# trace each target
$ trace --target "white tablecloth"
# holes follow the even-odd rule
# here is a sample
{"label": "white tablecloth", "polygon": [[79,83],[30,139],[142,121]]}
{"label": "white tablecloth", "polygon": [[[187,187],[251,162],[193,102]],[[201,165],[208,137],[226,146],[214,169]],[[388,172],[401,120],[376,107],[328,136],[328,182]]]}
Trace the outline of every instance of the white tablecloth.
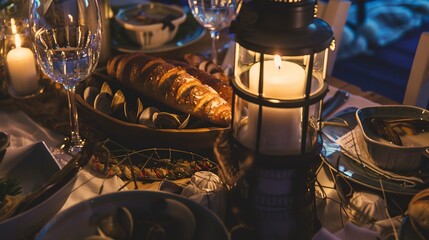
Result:
{"label": "white tablecloth", "polygon": [[[53,153],[64,137],[58,133],[42,127],[31,119],[28,115],[21,111],[12,112],[8,111],[8,112],[0,110],[0,131],[6,131],[10,136],[10,149],[18,148],[23,146],[32,144],[43,140]],[[121,179],[116,176],[108,179],[102,179],[95,177],[85,170],[81,170],[78,174],[77,180],[74,186],[73,190],[61,211],[79,202],[98,195],[101,187],[103,184],[103,189],[102,193],[113,192],[118,190],[124,184]]]}

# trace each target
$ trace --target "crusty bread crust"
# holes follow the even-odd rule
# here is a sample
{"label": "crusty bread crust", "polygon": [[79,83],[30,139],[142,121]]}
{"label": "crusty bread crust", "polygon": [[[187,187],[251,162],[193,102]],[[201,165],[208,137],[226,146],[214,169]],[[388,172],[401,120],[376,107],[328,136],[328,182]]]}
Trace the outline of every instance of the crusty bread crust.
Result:
{"label": "crusty bread crust", "polygon": [[[157,58],[140,53],[132,53],[119,57],[113,57],[109,62],[107,71],[110,76],[114,77],[126,86],[176,109],[221,126],[229,126],[231,121],[231,107],[230,103],[220,96],[219,92],[210,86],[205,84],[198,78],[188,73],[185,66],[176,66],[167,62],[161,58]],[[225,92],[232,91],[229,86],[215,81],[208,75],[212,84]]]}
{"label": "crusty bread crust", "polygon": [[415,195],[413,197],[409,203],[408,208],[408,214],[412,225],[415,229],[418,234],[427,237],[429,233],[429,188],[428,188],[421,191]]}

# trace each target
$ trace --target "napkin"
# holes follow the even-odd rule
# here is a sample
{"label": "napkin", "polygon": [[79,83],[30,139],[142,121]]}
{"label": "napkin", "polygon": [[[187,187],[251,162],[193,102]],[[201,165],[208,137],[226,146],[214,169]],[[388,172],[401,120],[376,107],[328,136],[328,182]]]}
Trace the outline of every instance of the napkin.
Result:
{"label": "napkin", "polygon": [[385,211],[386,205],[384,200],[379,195],[372,193],[364,191],[360,192],[354,192],[345,210],[349,213],[349,215],[355,222],[364,224],[367,223],[387,219],[387,215]]}
{"label": "napkin", "polygon": [[129,189],[127,187],[121,188],[125,184],[119,177],[115,176],[111,178],[105,179],[96,177],[86,170],[84,169],[79,172],[71,194],[61,209],[60,212],[78,203],[91,198],[98,196],[98,195],[113,192],[117,192],[120,188],[123,192]]}
{"label": "napkin", "polygon": [[160,190],[169,192],[179,194],[200,204],[208,208],[217,214],[219,218],[224,219],[225,215],[226,207],[226,189],[223,184],[220,178],[215,174],[211,172],[207,171],[198,171],[191,177],[189,182],[186,185],[182,186],[174,182],[166,180],[162,181],[159,187]]}
{"label": "napkin", "polygon": [[363,226],[379,233],[381,239],[398,239],[398,234],[400,230],[403,219],[403,215],[399,215],[394,217],[378,221],[372,224]]}
{"label": "napkin", "polygon": [[219,177],[215,174],[211,172],[207,171],[198,171],[191,177],[190,184],[186,186],[180,194],[203,205],[215,212],[221,219],[224,219],[226,207],[225,203],[226,199],[226,190],[223,185]]}
{"label": "napkin", "polygon": [[375,231],[362,227],[360,227],[352,223],[349,222],[345,224],[344,228],[335,233],[330,232],[324,228],[322,228],[313,236],[312,240],[364,240],[362,239],[369,240],[378,240],[380,239],[379,234]]}
{"label": "napkin", "polygon": [[406,176],[394,173],[395,172],[388,171],[381,168],[376,165],[374,160],[369,153],[365,144],[362,131],[357,125],[353,130],[349,132],[337,139],[337,143],[341,146],[341,151],[346,155],[359,164],[363,164],[370,170],[390,180],[395,181],[401,182],[407,187],[414,187],[418,183],[423,183],[423,179],[413,176]]}
{"label": "napkin", "polygon": [[364,227],[360,227],[352,223],[349,222],[345,224],[344,228],[334,234],[334,235],[340,239],[349,240],[363,240],[361,239],[370,240],[376,240],[380,239],[379,234],[375,231],[368,229]]}

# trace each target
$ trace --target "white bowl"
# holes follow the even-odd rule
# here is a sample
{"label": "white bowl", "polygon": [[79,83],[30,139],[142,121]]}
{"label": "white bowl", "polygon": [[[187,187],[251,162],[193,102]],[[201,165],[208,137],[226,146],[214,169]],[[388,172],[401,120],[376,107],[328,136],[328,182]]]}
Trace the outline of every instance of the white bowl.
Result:
{"label": "white bowl", "polygon": [[[50,178],[54,173],[60,170],[60,166],[50,152],[44,142],[38,142],[31,145],[13,149],[7,148],[5,157],[0,165],[0,176],[8,178],[16,178],[21,185],[23,194],[27,194],[36,190],[43,186]],[[43,226],[51,218],[59,211],[66,201],[71,192],[77,177],[74,174],[73,178],[68,181],[57,191],[50,196],[45,200],[37,205],[17,215],[0,222],[0,239],[32,239],[34,236]]]}
{"label": "white bowl", "polygon": [[374,132],[371,127],[370,122],[371,118],[380,118],[386,120],[411,119],[424,120],[429,122],[429,111],[415,106],[399,105],[384,105],[380,106],[366,107],[357,110],[356,115],[357,121],[363,133],[363,136],[369,153],[374,160],[375,164],[384,169],[398,172],[417,171],[424,161],[428,161],[429,157],[429,143],[428,132],[423,132],[419,134],[413,134],[400,137],[404,145],[401,146],[393,144],[385,140]]}
{"label": "white bowl", "polygon": [[177,6],[158,3],[147,3],[125,8],[120,8],[115,17],[116,21],[125,29],[130,39],[140,45],[142,49],[149,49],[158,47],[172,40],[177,33],[179,27],[186,19],[186,15],[182,8]]}

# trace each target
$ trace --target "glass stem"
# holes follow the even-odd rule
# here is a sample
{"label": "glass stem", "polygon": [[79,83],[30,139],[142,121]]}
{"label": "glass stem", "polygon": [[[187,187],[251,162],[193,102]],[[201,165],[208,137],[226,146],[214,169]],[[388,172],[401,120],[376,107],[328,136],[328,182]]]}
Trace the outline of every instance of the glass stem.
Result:
{"label": "glass stem", "polygon": [[82,146],[83,148],[84,141],[81,139],[79,131],[79,125],[78,116],[75,97],[75,87],[70,87],[66,89],[68,99],[69,111],[69,119],[71,132],[70,135],[70,147],[69,152],[73,155],[81,150]]}
{"label": "glass stem", "polygon": [[213,30],[212,31],[211,29],[210,34],[212,41],[212,48],[211,52],[212,62],[216,64],[218,64],[217,60],[218,51],[217,53],[218,48],[217,46],[218,44],[218,40],[220,35],[219,31]]}

